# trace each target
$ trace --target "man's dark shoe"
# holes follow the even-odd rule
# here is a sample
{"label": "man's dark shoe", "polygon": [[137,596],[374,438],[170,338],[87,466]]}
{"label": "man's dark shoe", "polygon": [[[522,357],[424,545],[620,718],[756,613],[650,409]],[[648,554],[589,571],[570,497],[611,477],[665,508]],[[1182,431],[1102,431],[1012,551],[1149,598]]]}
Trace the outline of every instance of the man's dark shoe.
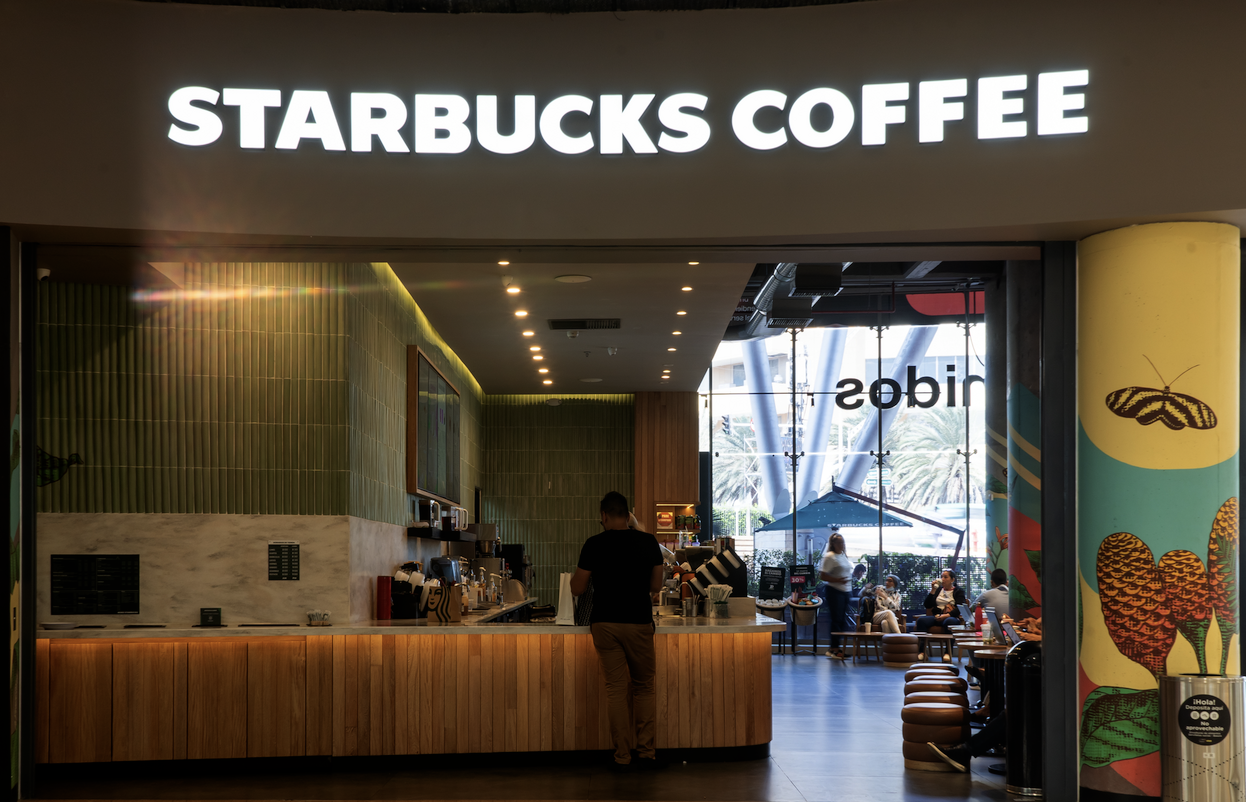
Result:
{"label": "man's dark shoe", "polygon": [[970,753],[964,745],[944,746],[928,743],[928,747],[934,755],[957,771],[963,773],[969,773]]}
{"label": "man's dark shoe", "polygon": [[636,770],[640,772],[649,772],[660,771],[668,768],[669,764],[666,760],[656,756],[652,758],[639,757],[634,759],[632,765],[634,765]]}

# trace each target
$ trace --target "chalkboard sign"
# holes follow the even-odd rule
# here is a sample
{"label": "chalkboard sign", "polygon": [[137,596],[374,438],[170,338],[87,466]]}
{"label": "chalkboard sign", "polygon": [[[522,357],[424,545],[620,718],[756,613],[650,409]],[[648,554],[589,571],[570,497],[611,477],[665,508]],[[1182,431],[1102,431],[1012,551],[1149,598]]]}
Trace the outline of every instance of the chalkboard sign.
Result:
{"label": "chalkboard sign", "polygon": [[759,587],[759,599],[773,600],[782,599],[786,595],[784,589],[786,577],[786,569],[781,566],[763,566],[761,569]]}
{"label": "chalkboard sign", "polygon": [[815,584],[814,566],[810,565],[794,565],[791,569],[791,585],[793,591],[812,592]]}

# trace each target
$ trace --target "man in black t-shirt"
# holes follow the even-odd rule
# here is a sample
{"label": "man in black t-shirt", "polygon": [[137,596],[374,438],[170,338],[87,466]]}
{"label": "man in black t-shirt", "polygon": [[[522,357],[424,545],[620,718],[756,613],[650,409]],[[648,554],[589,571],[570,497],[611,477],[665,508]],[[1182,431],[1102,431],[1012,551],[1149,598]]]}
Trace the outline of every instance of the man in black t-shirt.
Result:
{"label": "man in black t-shirt", "polygon": [[[590,621],[594,644],[602,666],[608,701],[608,717],[615,750],[614,766],[622,771],[632,767],[631,745],[634,739],[640,768],[656,768],[655,735],[655,657],[651,594],[661,589],[663,578],[663,558],[655,536],[628,527],[630,517],[625,496],[612,491],[601,500],[600,509],[603,532],[590,538],[584,545],[571,584],[573,594],[580,597],[592,582],[593,594]],[[635,732],[630,726],[634,714]]]}

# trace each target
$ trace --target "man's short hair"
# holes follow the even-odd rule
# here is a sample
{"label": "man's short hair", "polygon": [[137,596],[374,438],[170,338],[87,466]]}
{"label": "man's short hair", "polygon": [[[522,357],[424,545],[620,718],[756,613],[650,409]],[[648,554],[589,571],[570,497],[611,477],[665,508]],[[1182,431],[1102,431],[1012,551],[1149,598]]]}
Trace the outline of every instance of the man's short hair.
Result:
{"label": "man's short hair", "polygon": [[992,571],[991,577],[992,585],[995,586],[1006,584],[1008,580],[1008,576],[1006,571],[1000,568],[997,568]]}
{"label": "man's short hair", "polygon": [[629,508],[626,497],[622,494],[616,491],[611,491],[604,496],[600,504],[600,512],[614,518],[627,518],[629,515]]}

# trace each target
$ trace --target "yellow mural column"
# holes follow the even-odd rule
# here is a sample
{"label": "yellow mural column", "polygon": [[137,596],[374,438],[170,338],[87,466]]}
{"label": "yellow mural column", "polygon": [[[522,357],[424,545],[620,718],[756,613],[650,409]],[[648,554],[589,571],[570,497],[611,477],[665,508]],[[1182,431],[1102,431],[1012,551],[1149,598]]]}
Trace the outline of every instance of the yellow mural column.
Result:
{"label": "yellow mural column", "polygon": [[1078,542],[1081,601],[1080,629],[1081,779],[1084,800],[1160,796],[1158,677],[1168,673],[1239,673],[1237,565],[1238,513],[1240,231],[1234,226],[1209,223],[1172,223],[1129,227],[1088,237],[1078,247]]}

